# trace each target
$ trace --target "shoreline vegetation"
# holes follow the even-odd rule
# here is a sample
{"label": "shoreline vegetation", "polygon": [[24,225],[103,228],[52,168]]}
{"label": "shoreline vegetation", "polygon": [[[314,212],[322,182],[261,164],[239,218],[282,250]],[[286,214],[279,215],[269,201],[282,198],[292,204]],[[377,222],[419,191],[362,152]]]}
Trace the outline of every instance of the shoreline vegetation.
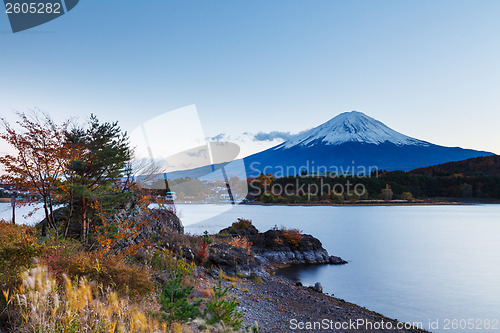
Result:
{"label": "shoreline vegetation", "polygon": [[264,203],[260,201],[253,201],[255,202],[242,203],[245,205],[273,206],[302,206],[306,207],[315,206],[335,206],[339,207],[360,206],[413,206],[436,205],[467,205],[473,203],[467,203],[452,201],[449,202],[445,201],[431,201],[411,202],[401,201],[387,202],[383,201],[349,202],[342,203],[322,202],[298,203]]}
{"label": "shoreline vegetation", "polygon": [[406,172],[402,171],[386,171],[378,170],[369,174],[310,173],[305,169],[301,174],[278,177],[270,173],[261,174],[252,178],[247,178],[248,190],[247,200],[271,204],[296,203],[314,204],[320,202],[338,204],[364,202],[380,203],[415,202],[425,203],[437,201],[449,202],[454,201],[467,203],[474,202],[500,202],[500,156],[493,155],[422,168]]}

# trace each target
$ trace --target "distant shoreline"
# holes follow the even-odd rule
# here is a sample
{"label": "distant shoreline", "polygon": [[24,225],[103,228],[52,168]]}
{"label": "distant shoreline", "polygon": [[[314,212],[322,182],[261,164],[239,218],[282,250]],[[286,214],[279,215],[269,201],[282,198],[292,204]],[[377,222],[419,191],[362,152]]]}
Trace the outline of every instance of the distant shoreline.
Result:
{"label": "distant shoreline", "polygon": [[345,203],[341,204],[335,203],[277,203],[271,203],[267,204],[260,202],[254,202],[250,203],[241,203],[242,205],[269,206],[327,206],[346,207],[351,206],[355,207],[386,206],[452,206],[473,205],[478,203],[471,203],[449,202],[433,202],[403,203],[358,203]]}
{"label": "distant shoreline", "polygon": [[337,206],[341,207],[350,206],[437,206],[444,205],[442,206],[455,205],[460,206],[484,204],[500,204],[500,199],[479,199],[473,198],[469,199],[459,198],[432,198],[434,199],[420,200],[413,202],[403,202],[399,201],[385,202],[353,202],[335,203],[327,202],[329,203],[322,202],[300,203],[262,203],[261,201],[257,201],[246,203],[240,203],[246,205],[273,206]]}

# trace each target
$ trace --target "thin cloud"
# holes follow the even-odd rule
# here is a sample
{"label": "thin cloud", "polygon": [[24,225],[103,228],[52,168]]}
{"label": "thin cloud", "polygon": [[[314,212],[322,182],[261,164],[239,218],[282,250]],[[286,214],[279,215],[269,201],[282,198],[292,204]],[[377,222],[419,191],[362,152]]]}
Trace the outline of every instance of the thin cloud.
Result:
{"label": "thin cloud", "polygon": [[229,137],[225,133],[221,133],[211,137],[206,138],[210,141],[214,141],[218,142],[223,141],[228,141]]}
{"label": "thin cloud", "polygon": [[272,131],[267,133],[265,132],[260,132],[254,135],[253,136],[253,140],[256,141],[264,141],[283,140],[285,141],[289,139],[293,136],[290,132],[274,131]]}

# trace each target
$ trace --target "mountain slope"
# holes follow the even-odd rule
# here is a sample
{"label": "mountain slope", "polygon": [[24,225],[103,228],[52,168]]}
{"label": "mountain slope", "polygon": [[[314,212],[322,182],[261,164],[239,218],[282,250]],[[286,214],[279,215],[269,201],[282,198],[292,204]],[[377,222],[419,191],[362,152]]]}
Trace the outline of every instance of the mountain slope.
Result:
{"label": "mountain slope", "polygon": [[457,174],[462,174],[466,175],[475,174],[500,175],[500,156],[496,155],[492,156],[489,156],[473,158],[461,161],[453,162],[432,166],[415,169],[409,172],[411,174],[417,174],[433,176],[437,175],[440,176],[445,176]]}
{"label": "mountain slope", "polygon": [[407,171],[422,167],[494,154],[488,152],[454,147],[444,147],[410,137],[393,130],[382,123],[360,112],[354,111],[343,113],[317,127],[297,135],[277,146],[245,158],[245,165],[250,176],[271,172],[278,176],[294,175],[306,169],[310,172],[330,171],[358,173],[371,168],[381,170],[400,170]]}

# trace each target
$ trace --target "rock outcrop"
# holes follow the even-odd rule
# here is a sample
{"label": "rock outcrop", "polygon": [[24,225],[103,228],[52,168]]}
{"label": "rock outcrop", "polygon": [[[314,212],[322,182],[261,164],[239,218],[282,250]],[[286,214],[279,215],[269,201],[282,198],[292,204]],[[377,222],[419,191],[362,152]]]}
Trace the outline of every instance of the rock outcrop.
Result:
{"label": "rock outcrop", "polygon": [[227,228],[220,231],[218,235],[226,235],[229,237],[246,237],[252,244],[253,255],[263,264],[344,264],[348,262],[339,257],[329,255],[326,249],[324,249],[321,242],[316,238],[308,234],[302,234],[297,230],[283,228],[281,229],[274,228],[263,233],[259,233],[257,229],[247,221],[240,221]]}
{"label": "rock outcrop", "polygon": [[116,243],[113,250],[120,252],[120,249],[131,245],[138,244],[144,241],[149,242],[153,242],[169,238],[174,233],[183,234],[184,228],[179,218],[172,212],[166,209],[143,209],[140,205],[132,203],[127,203],[124,208],[117,213],[114,217],[115,220],[123,222],[126,221],[131,222],[133,226],[139,229],[129,238],[124,239]]}
{"label": "rock outcrop", "polygon": [[237,272],[244,273],[249,273],[261,269],[261,260],[250,252],[242,248],[220,243],[211,245],[208,250],[207,267],[213,266],[221,268],[225,271],[232,274]]}
{"label": "rock outcrop", "polygon": [[[130,225],[139,227],[139,233],[131,239],[126,240],[130,243],[138,243],[144,240],[155,240],[167,236],[173,232],[183,234],[184,228],[179,218],[172,212],[166,209],[147,209],[136,203],[131,200],[125,203],[122,209],[120,209],[116,215],[109,217],[116,222],[126,222],[128,228]],[[62,230],[68,221],[69,211],[67,207],[60,207],[54,211],[54,215],[55,224]],[[74,217],[68,228],[68,235],[75,237],[79,237],[81,230],[81,224],[79,220]],[[45,218],[37,224],[37,228],[40,228],[44,232],[47,227],[47,221]]]}
{"label": "rock outcrop", "polygon": [[121,221],[132,221],[136,224],[141,224],[141,238],[148,239],[158,237],[165,233],[175,232],[180,234],[184,233],[184,228],[179,218],[172,212],[166,209],[145,209],[138,204],[132,202],[128,202],[123,209],[122,209],[115,215],[115,219]]}

